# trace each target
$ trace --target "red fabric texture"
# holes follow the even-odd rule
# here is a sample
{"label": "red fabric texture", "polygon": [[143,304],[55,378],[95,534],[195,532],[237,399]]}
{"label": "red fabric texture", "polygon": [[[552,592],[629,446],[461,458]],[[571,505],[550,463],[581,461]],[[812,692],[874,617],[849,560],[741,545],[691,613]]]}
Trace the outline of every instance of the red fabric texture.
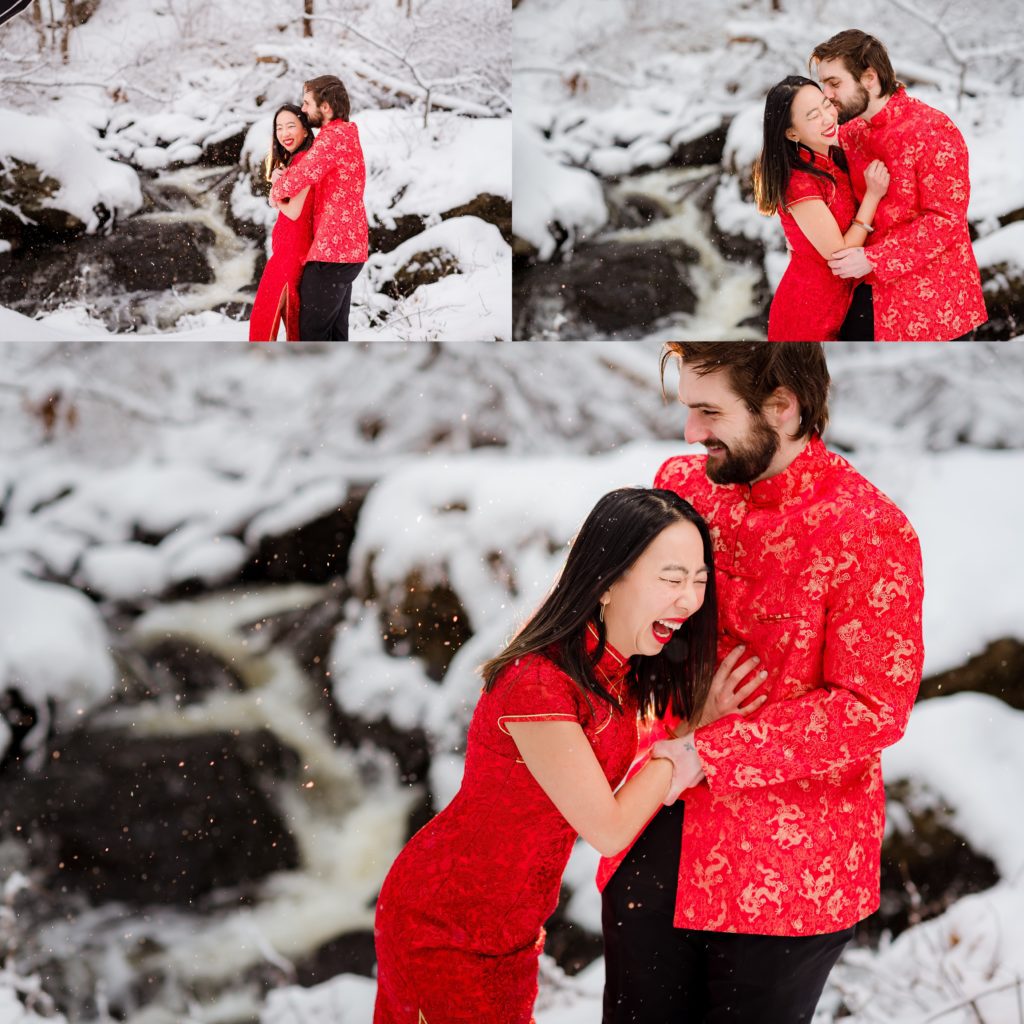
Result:
{"label": "red fabric texture", "polygon": [[[505,725],[511,720],[560,720],[580,722],[611,785],[620,782],[634,756],[637,742],[637,705],[629,694],[623,696],[621,713],[582,689],[546,657],[534,655],[505,668],[490,691],[482,693],[469,727],[464,782],[451,804],[414,836],[392,866],[377,903],[375,938],[378,958],[378,993],[373,1024],[505,1024],[528,1024],[537,992],[538,959],[543,945],[542,924],[556,908],[562,876],[577,836],[528,771]],[[629,664],[609,647],[597,666],[613,687],[621,685]]]}
{"label": "red fabric texture", "polygon": [[[312,242],[315,198],[315,189],[311,188],[299,216],[294,220],[279,212],[272,234],[272,254],[261,277],[250,318],[249,341],[272,341],[277,339],[281,320],[280,303],[284,292],[286,338],[291,341],[299,341],[299,295],[298,288],[304,262]],[[308,155],[309,149],[294,154],[290,167],[295,167]]]}
{"label": "red fabric texture", "polygon": [[878,209],[865,252],[875,271],[865,280],[872,285],[876,341],[942,341],[956,339],[987,320],[979,272],[970,239],[967,218],[970,190],[968,151],[960,131],[946,115],[911,96],[902,87],[870,121],[857,117],[840,128],[840,139],[850,167],[856,197],[864,196],[864,171],[873,159],[882,159],[891,174],[890,186]]}
{"label": "red fabric texture", "polygon": [[314,240],[306,259],[310,261],[341,263],[363,263],[368,258],[368,229],[363,197],[365,182],[365,168],[357,127],[354,123],[337,119],[324,125],[319,131],[306,159],[298,166],[292,165],[271,189],[271,198],[278,202],[295,195],[308,185],[316,185],[314,209]]}
{"label": "red fabric texture", "polygon": [[[922,569],[917,536],[898,507],[815,437],[783,473],[752,485],[717,485],[706,479],[704,456],[673,457],[661,467],[654,484],[682,494],[707,518],[712,530],[719,601],[719,658],[742,642],[768,669],[766,705],[747,719],[733,714],[694,732],[707,780],[687,792],[675,924],[689,929],[785,936],[826,934],[850,927],[878,908],[880,851],[886,810],[879,752],[902,736],[919,686],[923,657],[921,629]],[[602,861],[597,882],[602,889],[624,855]]]}
{"label": "red fabric texture", "polygon": [[778,212],[791,252],[789,263],[771,303],[767,336],[768,341],[823,341],[836,339],[851,302],[854,282],[835,276],[828,265],[801,230],[788,208],[811,199],[824,201],[843,234],[849,229],[858,208],[848,174],[830,158],[812,153],[813,164],[835,177],[835,184],[806,171],[794,171],[787,188],[784,208]]}

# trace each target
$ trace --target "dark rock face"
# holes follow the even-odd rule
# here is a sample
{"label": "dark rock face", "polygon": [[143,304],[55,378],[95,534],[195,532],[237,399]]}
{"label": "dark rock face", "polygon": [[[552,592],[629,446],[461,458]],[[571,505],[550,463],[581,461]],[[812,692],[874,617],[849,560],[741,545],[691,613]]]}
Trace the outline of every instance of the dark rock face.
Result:
{"label": "dark rock face", "polygon": [[564,318],[564,337],[571,338],[584,334],[594,336],[618,335],[627,336],[642,333],[661,317],[674,312],[693,313],[698,297],[688,278],[688,267],[699,263],[698,252],[681,241],[662,240],[651,242],[620,242],[580,244],[568,262],[525,267],[514,280],[516,319],[514,326],[516,339],[530,339],[552,319],[539,313],[546,307],[559,306]]}
{"label": "dark rock face", "polygon": [[297,964],[296,983],[306,987],[317,985],[343,973],[351,973],[373,978],[376,961],[373,931],[352,931],[339,936],[320,947],[314,954]]}
{"label": "dark rock face", "polygon": [[975,336],[977,340],[1005,340],[1019,335],[1024,329],[1024,272],[1019,266],[1001,265],[982,268],[981,272],[984,296],[989,320],[978,328]]}
{"label": "dark rock face", "polygon": [[344,503],[341,507],[297,528],[275,536],[261,538],[255,555],[241,573],[244,581],[300,582],[320,583],[345,574],[348,569],[350,549],[355,535],[356,521],[367,491],[364,487],[351,488]]}
{"label": "dark rock face", "polygon": [[445,220],[461,216],[474,216],[494,225],[498,228],[506,242],[512,243],[512,205],[509,199],[488,193],[482,193],[467,203],[456,207],[442,213],[441,218]]}
{"label": "dark rock face", "polygon": [[145,668],[139,678],[127,680],[120,696],[120,703],[137,703],[153,699],[169,699],[181,706],[201,700],[210,693],[219,690],[227,692],[243,690],[243,684],[237,673],[210,651],[181,636],[169,636],[160,640],[143,653]]}
{"label": "dark rock face", "polygon": [[922,805],[911,784],[903,780],[887,785],[888,815],[897,825],[883,843],[881,870],[881,902],[879,910],[859,926],[861,940],[876,941],[885,930],[895,935],[920,922],[940,915],[963,896],[985,890],[998,882],[999,876],[992,859],[972,849],[965,839],[952,829],[950,809],[939,805]]}
{"label": "dark rock face", "polygon": [[[511,201],[505,198],[486,193],[482,193],[466,203],[441,213],[441,219],[446,220],[460,216],[475,216],[497,227],[507,242],[512,243],[511,214]],[[371,222],[369,226],[369,246],[371,252],[390,252],[406,241],[423,232],[427,226],[427,218],[416,214],[406,214],[395,217],[392,226]]]}
{"label": "dark rock face", "polygon": [[433,283],[448,275],[459,271],[458,258],[443,248],[434,248],[417,253],[395,273],[394,277],[383,285],[381,291],[393,299],[408,297],[420,286]]}
{"label": "dark rock face", "polygon": [[918,698],[920,700],[967,691],[984,693],[998,698],[1014,708],[1024,711],[1024,643],[1014,638],[1003,638],[992,643],[984,651],[970,659],[963,665],[923,680]]}
{"label": "dark rock face", "polygon": [[128,293],[142,291],[166,291],[178,285],[212,282],[213,274],[204,252],[215,240],[209,228],[192,223],[163,223],[142,218],[126,220],[111,236],[91,236],[78,238],[73,246],[65,247],[51,239],[26,248],[16,258],[0,257],[0,302],[15,309],[54,309],[64,301],[72,301],[98,293]]}
{"label": "dark rock face", "polygon": [[403,584],[380,597],[380,622],[385,646],[388,652],[398,657],[416,656],[423,659],[428,676],[438,682],[442,680],[456,651],[472,636],[466,613],[456,593],[445,583],[427,583],[419,573],[413,573]]}
{"label": "dark rock face", "polygon": [[24,225],[20,218],[8,209],[0,207],[0,235],[11,240],[15,250],[21,246],[23,237],[41,233],[57,234],[62,237],[82,233],[86,225],[71,213],[46,205],[46,201],[53,198],[61,188],[61,182],[48,176],[37,167],[12,157],[0,171],[0,191],[6,204],[18,208],[34,224]]}
{"label": "dark rock face", "polygon": [[34,770],[23,763],[7,771],[0,815],[0,832],[29,838],[37,865],[50,873],[50,885],[81,893],[94,901],[118,900],[133,904],[186,904],[219,888],[257,880],[275,871],[297,867],[297,846],[269,798],[275,783],[298,763],[269,732],[259,732],[240,736],[224,733],[177,737],[135,737],[123,730],[89,731],[82,729],[54,741],[43,764]]}
{"label": "dark rock face", "polygon": [[206,144],[203,149],[203,153],[199,161],[200,165],[213,167],[233,165],[239,164],[247,131],[245,128],[235,134],[215,142]]}
{"label": "dark rock face", "polygon": [[708,133],[695,139],[677,145],[669,162],[669,166],[716,165],[721,163],[723,155],[730,118]]}

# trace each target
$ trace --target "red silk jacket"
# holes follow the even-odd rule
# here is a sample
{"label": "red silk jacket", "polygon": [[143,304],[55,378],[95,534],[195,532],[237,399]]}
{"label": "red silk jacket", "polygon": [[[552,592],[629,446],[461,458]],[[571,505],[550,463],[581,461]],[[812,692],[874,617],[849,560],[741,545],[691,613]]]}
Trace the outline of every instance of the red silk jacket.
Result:
{"label": "red silk jacket", "polygon": [[304,160],[288,168],[271,189],[271,198],[277,203],[300,192],[308,185],[316,185],[314,199],[314,241],[305,260],[338,263],[363,263],[368,258],[368,229],[363,197],[365,182],[365,167],[356,124],[336,118],[322,127]]}
{"label": "red silk jacket", "polygon": [[876,341],[943,341],[957,338],[987,320],[979,272],[966,221],[970,190],[967,147],[959,130],[945,114],[908,95],[902,86],[869,122],[858,116],[840,128],[840,141],[848,161],[855,193],[859,202],[865,194],[864,171],[874,158],[883,160],[892,178],[878,209],[865,252],[875,271],[864,280],[872,285]]}
{"label": "red silk jacket", "polygon": [[[828,933],[848,928],[877,909],[885,801],[879,752],[902,737],[919,686],[923,657],[921,630],[922,570],[918,539],[902,512],[886,497],[815,436],[784,473],[752,485],[715,485],[705,476],[705,456],[677,456],[661,466],[654,484],[684,495],[708,521],[712,531],[719,602],[719,658],[741,641],[767,668],[768,703],[748,719],[732,714],[693,734],[707,779],[684,794],[686,804],[675,921],[677,927],[726,932],[796,936]],[[602,861],[597,882],[602,889],[623,855]]]}

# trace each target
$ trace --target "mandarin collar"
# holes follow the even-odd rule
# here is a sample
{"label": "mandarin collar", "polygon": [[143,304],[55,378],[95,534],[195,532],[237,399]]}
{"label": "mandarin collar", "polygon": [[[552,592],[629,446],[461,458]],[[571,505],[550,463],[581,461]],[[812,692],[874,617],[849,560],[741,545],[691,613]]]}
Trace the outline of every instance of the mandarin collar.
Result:
{"label": "mandarin collar", "polygon": [[868,130],[873,130],[884,128],[897,118],[904,116],[906,105],[909,99],[905,87],[901,85],[882,108],[870,120],[866,120],[865,124]]}
{"label": "mandarin collar", "polygon": [[[603,653],[596,666],[607,677],[609,684],[614,684],[625,678],[631,667],[630,660],[621,654],[606,640]],[[599,638],[598,630],[592,622],[588,622],[586,636],[586,651],[592,655],[598,646]]]}
{"label": "mandarin collar", "polygon": [[733,492],[737,498],[745,498],[756,507],[775,507],[780,506],[811,490],[829,462],[829,453],[819,436],[815,434],[786,469],[772,477],[747,485],[716,485],[724,490]]}

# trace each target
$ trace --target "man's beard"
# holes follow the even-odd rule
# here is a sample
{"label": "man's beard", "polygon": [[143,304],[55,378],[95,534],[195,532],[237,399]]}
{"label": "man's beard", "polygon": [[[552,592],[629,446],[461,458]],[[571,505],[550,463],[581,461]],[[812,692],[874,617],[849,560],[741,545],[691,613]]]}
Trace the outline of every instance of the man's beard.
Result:
{"label": "man's beard", "polygon": [[766,472],[779,447],[779,437],[762,416],[754,416],[749,436],[743,441],[722,449],[723,453],[715,462],[709,457],[706,465],[706,473],[709,479],[718,484],[749,484]]}
{"label": "man's beard", "polygon": [[844,124],[861,115],[866,110],[870,100],[869,92],[858,82],[856,86],[857,92],[854,99],[845,103],[833,102],[838,109],[838,124]]}
{"label": "man's beard", "polygon": [[323,119],[319,110],[307,113],[307,119],[310,125],[315,128],[322,127]]}

